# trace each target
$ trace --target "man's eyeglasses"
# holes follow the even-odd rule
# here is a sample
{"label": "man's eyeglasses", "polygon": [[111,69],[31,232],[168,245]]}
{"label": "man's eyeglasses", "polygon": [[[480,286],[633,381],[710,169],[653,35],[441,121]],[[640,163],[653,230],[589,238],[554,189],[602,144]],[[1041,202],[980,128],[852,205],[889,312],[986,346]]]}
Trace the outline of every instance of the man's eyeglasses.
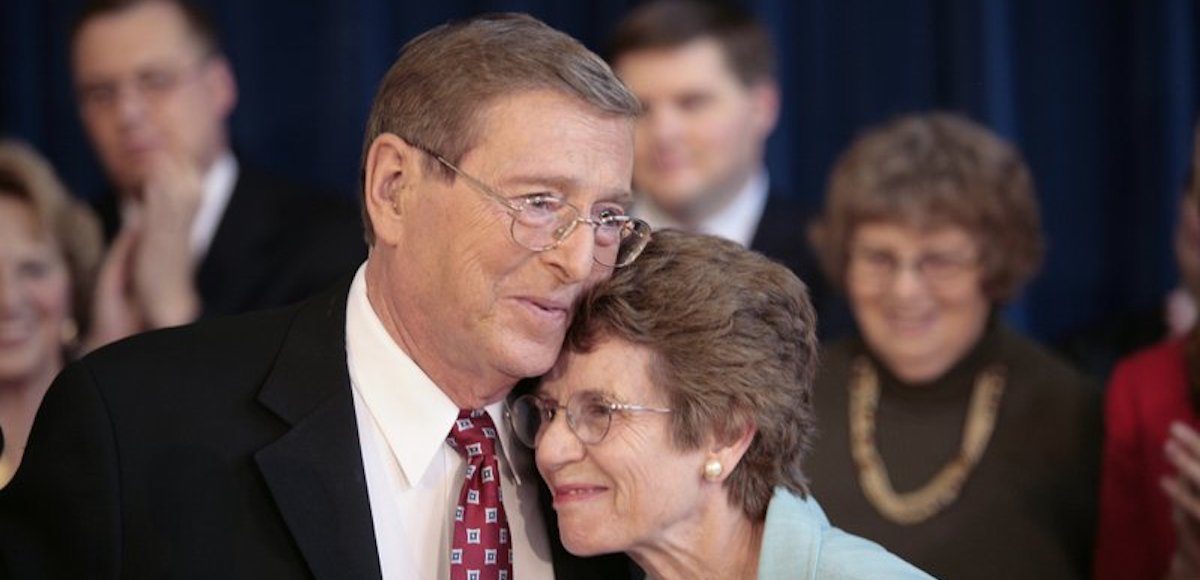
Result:
{"label": "man's eyeglasses", "polygon": [[162,101],[185,84],[196,80],[213,60],[207,55],[197,61],[183,65],[156,65],[137,70],[132,77],[125,79],[109,79],[100,81],[86,82],[77,88],[77,97],[83,108],[94,111],[107,110],[116,106],[123,92],[127,89],[137,96],[150,102]]}
{"label": "man's eyeglasses", "polygon": [[465,181],[474,189],[504,206],[512,218],[510,233],[513,240],[522,247],[539,253],[559,247],[582,223],[593,227],[595,243],[594,260],[601,265],[612,267],[623,267],[633,262],[645,248],[651,237],[651,228],[645,221],[626,215],[624,207],[616,203],[598,203],[593,208],[592,216],[584,218],[579,209],[558,196],[548,192],[534,193],[517,197],[508,197],[474,177],[462,171],[436,152],[417,146]]}
{"label": "man's eyeglasses", "polygon": [[544,430],[554,419],[560,410],[565,410],[567,425],[580,441],[588,445],[600,443],[608,432],[615,413],[635,413],[639,412],[670,413],[670,409],[618,403],[611,400],[600,393],[592,391],[583,391],[572,395],[564,406],[556,401],[531,394],[520,396],[510,404],[507,414],[514,433],[521,442],[532,449],[536,447]]}

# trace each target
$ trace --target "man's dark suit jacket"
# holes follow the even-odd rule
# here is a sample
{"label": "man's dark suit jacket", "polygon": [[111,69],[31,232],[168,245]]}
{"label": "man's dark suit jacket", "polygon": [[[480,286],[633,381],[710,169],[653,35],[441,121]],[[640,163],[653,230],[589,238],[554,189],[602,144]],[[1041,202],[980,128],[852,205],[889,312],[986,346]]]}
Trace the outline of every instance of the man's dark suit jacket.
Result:
{"label": "man's dark suit jacket", "polygon": [[823,339],[837,338],[852,332],[853,322],[846,303],[824,275],[808,240],[807,229],[817,210],[803,203],[783,196],[773,190],[768,197],[763,213],[754,235],[750,248],[778,261],[793,271],[809,288],[810,298],[818,315],[818,334]]}
{"label": "man's dark suit jacket", "polygon": [[[354,204],[326,194],[310,191],[241,164],[236,184],[207,252],[195,275],[205,317],[234,314],[290,304],[315,294],[353,272],[366,256],[361,219]],[[110,194],[101,198],[96,208],[102,219],[106,236],[110,241],[121,225],[117,200]]]}
{"label": "man's dark suit jacket", "polygon": [[[110,346],[68,366],[50,388],[34,426],[23,463],[12,483],[0,493],[0,578],[273,578],[369,579],[381,577],[344,345],[347,284],[294,306],[144,334]],[[622,556],[585,560],[570,557],[558,542],[552,509],[544,505],[555,570],[559,578],[621,578],[630,576],[629,561]]]}

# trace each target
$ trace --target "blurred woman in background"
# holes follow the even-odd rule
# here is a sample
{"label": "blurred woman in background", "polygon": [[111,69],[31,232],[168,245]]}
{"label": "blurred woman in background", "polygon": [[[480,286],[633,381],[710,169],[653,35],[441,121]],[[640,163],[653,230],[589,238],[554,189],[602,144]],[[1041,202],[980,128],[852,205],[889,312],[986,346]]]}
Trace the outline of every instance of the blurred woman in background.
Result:
{"label": "blurred woman in background", "polygon": [[19,465],[34,415],[51,381],[73,353],[87,325],[86,315],[91,298],[90,288],[103,248],[98,223],[86,208],[69,196],[48,163],[29,147],[15,141],[0,141],[0,428],[5,440],[0,455],[0,487],[4,487],[12,478]]}
{"label": "blurred woman in background", "polygon": [[838,160],[830,180],[823,214],[814,236],[827,271],[846,293],[861,336],[825,348],[815,390],[816,409],[824,427],[810,464],[813,490],[835,522],[848,531],[869,538],[939,578],[1079,578],[1088,574],[1092,542],[1100,436],[1098,391],[1045,349],[1007,327],[996,312],[1036,273],[1044,249],[1031,175],[1018,152],[982,126],[953,114],[908,115],[866,132]]}
{"label": "blurred woman in background", "polygon": [[[1200,404],[1200,334],[1194,326],[1188,333],[1164,341],[1118,362],[1105,395],[1105,436],[1098,540],[1096,552],[1096,578],[1117,580],[1131,578],[1155,580],[1200,578],[1200,439],[1196,405]],[[1175,253],[1182,285],[1194,297],[1200,296],[1200,185],[1197,174],[1200,169],[1200,124],[1196,128],[1191,168],[1179,206],[1180,213],[1175,235]]]}

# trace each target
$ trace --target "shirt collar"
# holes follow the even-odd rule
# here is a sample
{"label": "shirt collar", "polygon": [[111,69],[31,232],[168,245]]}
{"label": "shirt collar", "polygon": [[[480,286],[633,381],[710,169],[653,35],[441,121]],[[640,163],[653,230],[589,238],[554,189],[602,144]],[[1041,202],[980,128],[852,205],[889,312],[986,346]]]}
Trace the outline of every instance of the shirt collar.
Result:
{"label": "shirt collar", "polygon": [[[750,246],[763,212],[769,192],[769,175],[764,167],[751,176],[734,197],[720,210],[697,224],[693,231],[713,235],[734,241],[746,247]],[[635,208],[635,214],[656,229],[671,228],[688,229],[657,206],[649,196],[643,195]]]}
{"label": "shirt collar", "polygon": [[206,254],[211,244],[222,217],[232,195],[240,169],[236,159],[230,151],[225,150],[214,162],[204,176],[202,185],[203,189],[202,197],[192,224],[190,239],[193,256],[198,262]]}
{"label": "shirt collar", "polygon": [[[386,443],[410,487],[420,481],[446,443],[446,438],[460,411],[454,403],[389,335],[366,296],[365,265],[357,271],[349,291],[346,323],[347,359],[353,387],[359,394],[383,435]],[[505,418],[505,402],[501,401],[485,407],[496,426],[504,463],[513,466],[508,451],[514,441]],[[519,469],[509,468],[515,480],[520,485]]]}

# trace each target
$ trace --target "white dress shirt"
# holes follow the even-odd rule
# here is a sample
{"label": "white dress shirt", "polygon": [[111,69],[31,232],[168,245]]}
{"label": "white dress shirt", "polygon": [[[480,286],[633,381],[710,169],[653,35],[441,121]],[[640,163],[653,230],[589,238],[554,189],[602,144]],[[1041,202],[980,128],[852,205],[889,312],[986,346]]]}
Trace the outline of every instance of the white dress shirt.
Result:
{"label": "white dress shirt", "polygon": [[690,231],[718,236],[738,243],[744,247],[749,247],[757,230],[768,198],[769,184],[768,174],[765,169],[759,169],[746,183],[733,199],[728,202],[723,208],[698,224],[695,228],[685,227],[657,206],[649,196],[641,193],[634,207],[633,213],[651,225],[654,229],[669,228],[685,229]]}
{"label": "white dress shirt", "polygon": [[[363,461],[382,574],[385,580],[412,579],[442,580],[448,577],[454,513],[465,476],[465,461],[445,441],[460,410],[392,339],[371,306],[366,292],[365,266],[359,268],[349,291],[346,322],[346,350]],[[553,578],[549,544],[537,497],[537,475],[529,453],[508,453],[518,445],[503,415],[504,402],[485,407],[497,428],[500,443],[501,489],[513,544],[513,574],[520,580]]]}
{"label": "white dress shirt", "polygon": [[198,263],[204,258],[211,244],[233,192],[240,169],[236,160],[231,152],[225,151],[215,161],[203,178],[203,194],[191,227],[190,236],[190,245],[194,259]]}

